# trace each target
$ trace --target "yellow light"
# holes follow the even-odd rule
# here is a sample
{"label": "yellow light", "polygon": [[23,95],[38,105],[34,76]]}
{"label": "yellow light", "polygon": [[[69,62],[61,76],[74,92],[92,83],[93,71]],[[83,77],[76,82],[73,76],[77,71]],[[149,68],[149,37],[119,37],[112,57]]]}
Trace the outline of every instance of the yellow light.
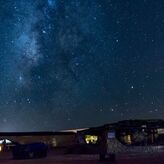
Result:
{"label": "yellow light", "polygon": [[131,144],[131,135],[128,135],[127,138],[128,143]]}
{"label": "yellow light", "polygon": [[86,135],[85,138],[86,143],[89,144],[89,143],[96,144],[98,139],[98,136],[90,135]]}
{"label": "yellow light", "polygon": [[0,144],[0,153],[2,150],[2,146]]}
{"label": "yellow light", "polygon": [[131,144],[132,140],[131,142],[131,135],[125,135],[124,138],[125,143],[127,144]]}

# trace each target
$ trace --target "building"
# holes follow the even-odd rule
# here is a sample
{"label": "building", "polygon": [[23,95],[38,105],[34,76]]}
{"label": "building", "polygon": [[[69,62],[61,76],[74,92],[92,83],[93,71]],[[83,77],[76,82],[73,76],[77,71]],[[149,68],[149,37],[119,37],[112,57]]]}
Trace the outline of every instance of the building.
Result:
{"label": "building", "polygon": [[16,143],[25,144],[35,142],[42,142],[48,145],[49,148],[58,147],[66,147],[71,145],[75,143],[75,133],[73,132],[22,132],[8,133],[4,132],[6,133],[0,133],[0,143],[3,144],[7,141],[12,143]]}

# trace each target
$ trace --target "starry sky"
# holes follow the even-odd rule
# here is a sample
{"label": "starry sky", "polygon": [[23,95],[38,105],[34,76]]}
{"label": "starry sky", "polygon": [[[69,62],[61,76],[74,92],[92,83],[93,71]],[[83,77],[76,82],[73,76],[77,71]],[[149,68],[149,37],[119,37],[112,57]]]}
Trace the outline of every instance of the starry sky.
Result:
{"label": "starry sky", "polygon": [[164,0],[27,0],[0,0],[0,118],[0,131],[46,131],[77,128],[90,127],[125,119],[146,118],[159,118],[163,119],[164,115],[164,6]]}

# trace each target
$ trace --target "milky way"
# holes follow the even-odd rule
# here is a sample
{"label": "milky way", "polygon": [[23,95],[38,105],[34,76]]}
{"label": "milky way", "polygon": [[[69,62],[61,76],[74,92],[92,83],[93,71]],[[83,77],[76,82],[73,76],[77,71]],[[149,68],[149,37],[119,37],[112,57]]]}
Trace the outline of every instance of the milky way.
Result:
{"label": "milky way", "polygon": [[1,131],[26,131],[55,130],[82,127],[95,126],[123,119],[146,118],[162,118],[164,115],[163,109],[164,105],[164,59],[163,55],[164,29],[164,16],[163,12],[164,6],[162,1],[147,1],[137,0],[134,2],[128,1],[100,0],[40,0],[36,1],[32,0],[27,1],[23,0],[6,0],[0,4],[0,17],[1,21],[0,34],[0,100]]}

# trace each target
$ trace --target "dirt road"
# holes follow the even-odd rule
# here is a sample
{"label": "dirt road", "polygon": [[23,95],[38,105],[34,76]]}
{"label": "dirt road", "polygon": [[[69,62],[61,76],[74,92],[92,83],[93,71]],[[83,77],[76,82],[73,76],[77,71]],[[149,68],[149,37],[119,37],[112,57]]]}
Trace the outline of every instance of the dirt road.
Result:
{"label": "dirt road", "polygon": [[[24,160],[13,160],[12,158],[12,154],[10,153],[0,153],[0,163],[5,164],[101,164],[102,162],[99,161],[98,156],[99,155],[58,155],[54,153],[56,152],[49,152],[47,158],[40,159]],[[159,154],[153,155],[155,154],[150,154],[149,156],[145,156],[131,155],[132,156],[125,155],[121,155],[116,157],[116,164],[164,164],[164,154]],[[107,161],[103,163],[110,163],[111,162]]]}

